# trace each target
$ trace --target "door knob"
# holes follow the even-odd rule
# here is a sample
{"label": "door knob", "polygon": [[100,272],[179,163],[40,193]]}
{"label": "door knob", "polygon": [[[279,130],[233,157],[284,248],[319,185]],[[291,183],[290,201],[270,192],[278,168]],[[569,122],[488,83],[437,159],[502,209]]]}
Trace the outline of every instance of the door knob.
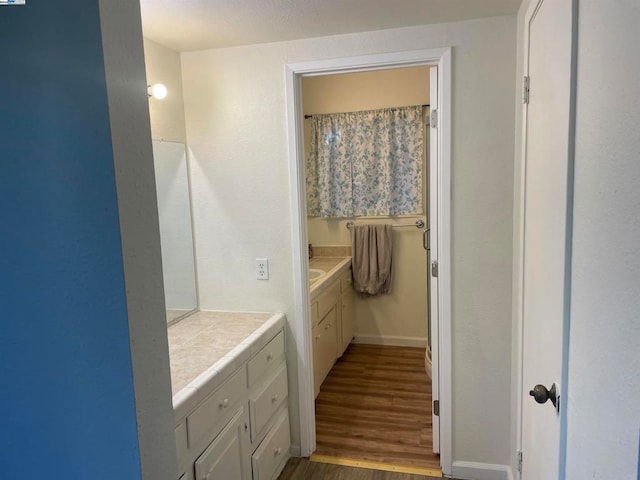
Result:
{"label": "door knob", "polygon": [[557,387],[554,382],[549,390],[544,385],[538,384],[529,392],[530,396],[534,397],[535,401],[540,404],[543,404],[550,400],[555,408],[559,411],[559,397],[557,394]]}

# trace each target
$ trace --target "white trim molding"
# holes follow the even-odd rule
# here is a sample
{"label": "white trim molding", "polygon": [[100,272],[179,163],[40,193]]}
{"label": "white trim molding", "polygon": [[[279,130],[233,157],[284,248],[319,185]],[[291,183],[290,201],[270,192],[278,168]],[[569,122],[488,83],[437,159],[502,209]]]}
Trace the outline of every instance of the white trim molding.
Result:
{"label": "white trim molding", "polygon": [[301,451],[300,446],[296,445],[291,445],[289,451],[290,455],[293,457],[301,457]]}
{"label": "white trim molding", "polygon": [[356,334],[353,341],[354,344],[363,344],[376,345],[393,346],[410,347],[427,348],[427,338],[425,337],[388,336],[384,335],[362,335]]}
{"label": "white trim molding", "polygon": [[511,467],[507,465],[491,464],[472,462],[454,461],[452,467],[452,476],[461,480],[512,480],[514,479]]}
{"label": "white trim molding", "polygon": [[316,448],[312,355],[312,343],[308,283],[308,257],[303,138],[303,117],[301,95],[301,77],[314,76],[427,65],[438,66],[439,143],[441,147],[437,158],[439,169],[438,197],[440,229],[438,241],[441,246],[439,262],[439,290],[440,402],[440,457],[444,475],[452,473],[452,420],[451,301],[451,229],[450,225],[451,187],[451,48],[426,49],[287,64],[285,68],[288,146],[290,170],[292,243],[295,307],[295,316],[293,320],[294,340],[296,351],[299,395],[300,431],[300,455],[309,456]]}

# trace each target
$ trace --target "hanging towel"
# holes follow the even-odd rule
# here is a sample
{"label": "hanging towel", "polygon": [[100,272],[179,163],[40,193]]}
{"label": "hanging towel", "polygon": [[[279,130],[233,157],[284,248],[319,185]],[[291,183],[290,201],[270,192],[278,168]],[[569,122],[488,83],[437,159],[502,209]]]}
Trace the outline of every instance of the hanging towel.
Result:
{"label": "hanging towel", "polygon": [[362,225],[353,225],[352,230],[352,266],[354,285],[355,290],[365,296],[374,296],[390,292],[392,276],[392,227],[388,224],[366,224]]}

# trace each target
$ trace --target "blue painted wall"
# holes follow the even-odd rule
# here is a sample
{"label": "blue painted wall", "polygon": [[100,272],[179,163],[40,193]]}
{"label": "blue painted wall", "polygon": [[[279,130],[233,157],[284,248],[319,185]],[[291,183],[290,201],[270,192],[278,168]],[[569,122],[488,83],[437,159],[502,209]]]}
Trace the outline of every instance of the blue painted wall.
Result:
{"label": "blue painted wall", "polygon": [[27,6],[0,6],[0,366],[0,478],[122,480],[140,478],[140,472],[123,269],[98,6],[98,0],[27,0]]}

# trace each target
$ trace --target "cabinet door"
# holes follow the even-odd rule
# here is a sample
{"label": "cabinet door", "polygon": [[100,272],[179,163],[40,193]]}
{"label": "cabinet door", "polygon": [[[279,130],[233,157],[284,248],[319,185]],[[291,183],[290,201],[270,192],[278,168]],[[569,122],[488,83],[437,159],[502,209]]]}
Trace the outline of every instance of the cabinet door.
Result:
{"label": "cabinet door", "polygon": [[338,304],[334,306],[321,321],[319,325],[320,334],[319,355],[320,382],[322,383],[333,366],[337,357],[337,310]]}
{"label": "cabinet door", "polygon": [[248,419],[246,409],[242,406],[228,424],[196,461],[195,466],[196,480],[250,480],[250,469]]}
{"label": "cabinet door", "polygon": [[317,398],[322,383],[333,366],[337,357],[338,346],[337,339],[337,311],[338,305],[334,305],[316,327],[312,328],[313,342],[314,385],[314,394]]}
{"label": "cabinet door", "polygon": [[340,342],[339,354],[342,355],[353,339],[355,332],[354,305],[353,298],[353,290],[349,290],[342,294],[341,301],[341,321],[340,323],[341,331],[339,336],[341,341]]}

